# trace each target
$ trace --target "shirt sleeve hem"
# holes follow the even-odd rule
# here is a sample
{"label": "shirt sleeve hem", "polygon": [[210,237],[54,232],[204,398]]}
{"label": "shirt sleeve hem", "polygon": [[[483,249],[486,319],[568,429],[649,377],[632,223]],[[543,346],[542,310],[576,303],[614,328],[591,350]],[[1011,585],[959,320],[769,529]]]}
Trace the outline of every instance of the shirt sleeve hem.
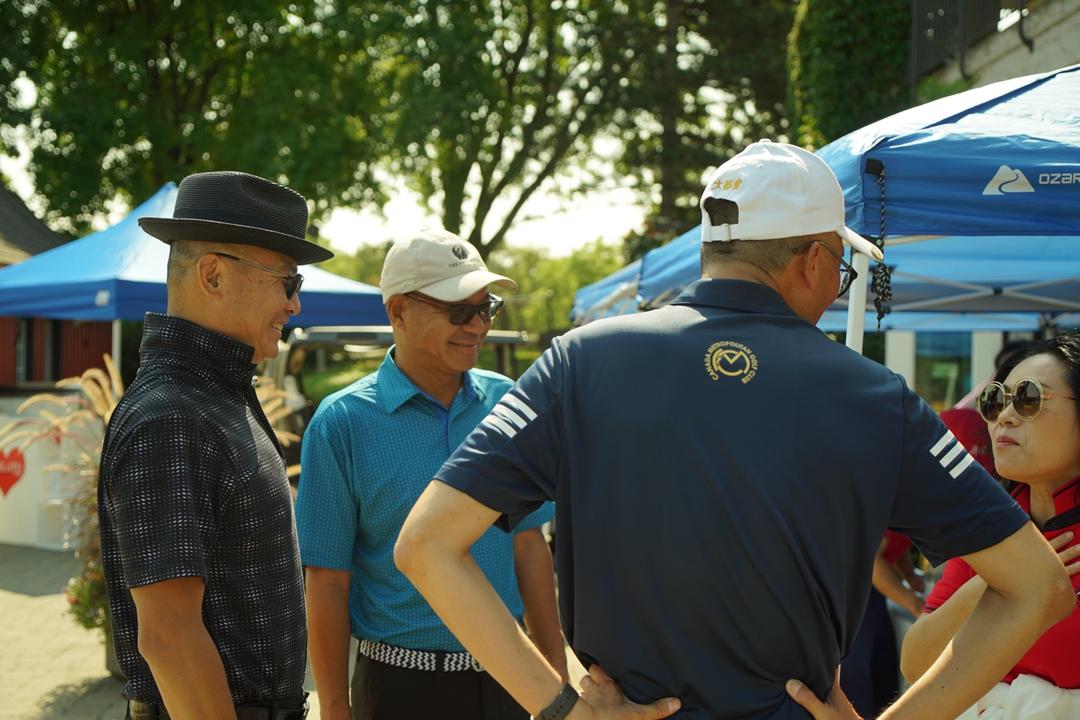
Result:
{"label": "shirt sleeve hem", "polygon": [[1016,506],[1007,511],[987,516],[977,532],[970,532],[947,546],[920,547],[920,549],[935,567],[954,557],[960,557],[984,550],[1004,540],[1016,532],[1028,522],[1030,518]]}
{"label": "shirt sleeve hem", "polygon": [[508,532],[516,528],[522,520],[537,509],[542,503],[525,503],[517,496],[507,489],[495,483],[485,483],[475,478],[455,477],[455,473],[447,473],[444,465],[444,470],[433,479],[461,491],[483,505],[502,514],[495,524],[502,530]]}
{"label": "shirt sleeve hem", "polygon": [[208,574],[204,568],[177,568],[169,571],[150,573],[142,573],[136,578],[127,581],[126,586],[130,589],[147,586],[170,580],[192,577],[197,577],[206,581]]}

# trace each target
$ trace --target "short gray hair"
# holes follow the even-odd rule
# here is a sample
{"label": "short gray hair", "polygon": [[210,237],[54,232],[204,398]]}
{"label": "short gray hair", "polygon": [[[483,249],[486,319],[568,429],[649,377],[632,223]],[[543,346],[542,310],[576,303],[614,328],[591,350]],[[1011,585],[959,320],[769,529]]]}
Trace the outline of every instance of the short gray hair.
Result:
{"label": "short gray hair", "polygon": [[701,252],[702,270],[725,263],[738,262],[749,264],[766,271],[779,271],[784,269],[794,256],[804,251],[818,237],[810,235],[778,239],[717,241],[702,243]]}
{"label": "short gray hair", "polygon": [[167,268],[167,285],[173,286],[184,278],[201,256],[213,251],[217,247],[208,242],[189,240],[178,240],[170,243],[170,250]]}

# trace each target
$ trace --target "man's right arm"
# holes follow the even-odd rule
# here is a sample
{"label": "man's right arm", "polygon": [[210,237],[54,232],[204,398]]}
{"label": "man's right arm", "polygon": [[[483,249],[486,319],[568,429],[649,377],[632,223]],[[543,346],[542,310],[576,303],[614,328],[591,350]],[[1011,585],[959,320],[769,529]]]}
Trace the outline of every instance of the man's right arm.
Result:
{"label": "man's right arm", "polygon": [[201,577],[184,577],[131,588],[138,619],[138,649],[150,668],[170,717],[179,720],[235,720],[236,716],[221,657],[202,620],[202,604],[205,584]]}
{"label": "man's right arm", "polygon": [[348,675],[350,638],[351,634],[348,601],[351,571],[314,567],[306,567],[306,598],[308,617],[308,654],[318,691],[321,720],[348,720],[351,716]]}

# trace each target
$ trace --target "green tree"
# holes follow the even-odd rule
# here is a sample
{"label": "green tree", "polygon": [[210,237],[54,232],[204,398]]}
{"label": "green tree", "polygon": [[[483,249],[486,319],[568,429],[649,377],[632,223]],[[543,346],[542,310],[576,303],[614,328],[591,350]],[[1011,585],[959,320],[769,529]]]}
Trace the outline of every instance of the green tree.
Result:
{"label": "green tree", "polygon": [[385,257],[392,243],[369,244],[361,245],[352,255],[339,252],[332,259],[321,264],[321,268],[333,273],[375,286],[379,286],[382,267]]}
{"label": "green tree", "polygon": [[544,249],[529,247],[505,247],[492,256],[489,265],[493,271],[507,275],[519,284],[518,290],[505,295],[506,307],[495,323],[501,329],[526,330],[534,340],[540,340],[569,326],[569,314],[577,290],[602,278],[623,266],[621,248],[596,240],[563,257],[552,258]]}
{"label": "green tree", "polygon": [[[0,123],[6,150],[10,151],[15,124],[29,126],[31,156],[28,171],[47,206],[47,220],[57,228],[81,233],[115,196],[138,202],[166,182],[196,171],[226,168],[242,169],[284,182],[312,198],[316,217],[335,205],[378,201],[379,185],[367,170],[379,153],[377,123],[383,98],[365,75],[370,66],[363,35],[334,26],[333,5],[315,0],[250,0],[241,4],[193,0],[171,2],[107,2],[103,0],[8,0],[0,4],[0,25],[7,41],[0,48]],[[19,106],[13,84],[21,76],[36,85],[37,100],[29,109]]]}
{"label": "green tree", "polygon": [[357,22],[396,28],[379,37],[377,56],[396,58],[375,74],[388,101],[392,129],[389,167],[423,197],[446,228],[468,239],[485,257],[500,245],[524,204],[554,175],[590,152],[590,140],[599,129],[607,126],[624,93],[625,81],[636,51],[625,43],[631,18],[624,5],[603,0],[490,0],[484,3],[411,1],[369,2],[353,13]]}
{"label": "green tree", "polygon": [[623,175],[632,179],[651,209],[645,230],[627,238],[627,260],[632,260],[660,242],[668,241],[698,221],[697,204],[705,173],[760,137],[779,139],[784,130],[785,73],[784,50],[793,15],[792,0],[734,0],[722,3],[699,0],[649,0],[637,3],[636,44],[641,50],[626,104],[617,111],[616,122],[624,149],[617,166]]}
{"label": "green tree", "polygon": [[857,128],[905,108],[911,103],[907,81],[910,16],[910,3],[906,0],[880,0],[874,3],[855,0],[800,0],[788,43],[789,113],[793,142],[806,147],[817,148]]}

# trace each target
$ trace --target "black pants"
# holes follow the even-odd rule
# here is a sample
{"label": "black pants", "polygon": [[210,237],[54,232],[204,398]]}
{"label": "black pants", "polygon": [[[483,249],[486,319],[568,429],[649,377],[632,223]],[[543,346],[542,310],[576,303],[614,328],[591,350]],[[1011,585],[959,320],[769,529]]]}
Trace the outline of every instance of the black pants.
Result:
{"label": "black pants", "polygon": [[487,673],[468,670],[448,672],[438,671],[433,672],[400,668],[377,662],[363,656],[358,656],[351,687],[352,720],[528,720],[528,713]]}
{"label": "black pants", "polygon": [[872,588],[869,601],[860,627],[848,655],[842,662],[841,677],[841,687],[858,713],[864,717],[877,717],[898,695],[899,675],[896,639],[884,596]]}

